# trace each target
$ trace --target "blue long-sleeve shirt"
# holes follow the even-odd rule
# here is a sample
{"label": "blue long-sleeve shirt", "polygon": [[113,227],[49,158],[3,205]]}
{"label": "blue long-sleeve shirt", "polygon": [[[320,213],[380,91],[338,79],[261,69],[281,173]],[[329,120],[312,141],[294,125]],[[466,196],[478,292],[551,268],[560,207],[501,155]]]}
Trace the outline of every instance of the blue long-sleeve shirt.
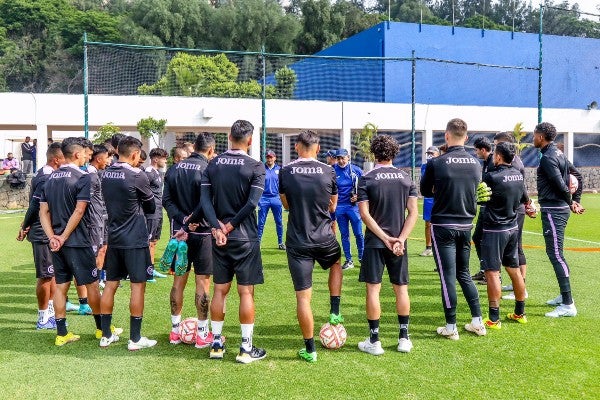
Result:
{"label": "blue long-sleeve shirt", "polygon": [[358,167],[352,164],[348,164],[346,167],[342,168],[336,164],[334,167],[337,179],[338,193],[338,205],[351,205],[350,197],[357,192],[358,178],[363,175],[363,171]]}
{"label": "blue long-sleeve shirt", "polygon": [[273,168],[269,168],[265,163],[266,176],[265,177],[265,188],[263,193],[263,197],[279,197],[279,173],[281,168],[278,164],[274,164]]}

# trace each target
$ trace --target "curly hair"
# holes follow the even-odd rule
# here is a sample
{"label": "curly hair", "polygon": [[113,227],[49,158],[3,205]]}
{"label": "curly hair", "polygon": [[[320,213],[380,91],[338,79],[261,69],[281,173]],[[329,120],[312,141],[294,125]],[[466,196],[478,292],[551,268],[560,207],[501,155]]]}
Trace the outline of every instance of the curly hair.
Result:
{"label": "curly hair", "polygon": [[393,160],[400,151],[400,147],[397,141],[392,136],[383,134],[375,136],[371,141],[370,150],[374,155],[377,161],[388,161]]}
{"label": "curly hair", "polygon": [[555,140],[557,133],[555,126],[552,124],[547,122],[543,122],[535,126],[534,133],[539,133],[543,135],[545,140],[550,142]]}

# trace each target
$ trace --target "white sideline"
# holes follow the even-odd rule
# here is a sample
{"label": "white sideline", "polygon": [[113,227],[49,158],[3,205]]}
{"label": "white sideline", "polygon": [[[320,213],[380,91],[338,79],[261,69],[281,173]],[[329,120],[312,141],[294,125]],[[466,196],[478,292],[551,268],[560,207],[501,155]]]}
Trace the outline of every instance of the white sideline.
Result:
{"label": "white sideline", "polygon": [[[568,237],[565,236],[564,239],[567,240],[596,245],[600,245],[600,242],[597,242],[579,239]],[[528,231],[523,230],[523,233],[525,233],[538,236],[543,236],[543,234],[541,233],[536,232]]]}

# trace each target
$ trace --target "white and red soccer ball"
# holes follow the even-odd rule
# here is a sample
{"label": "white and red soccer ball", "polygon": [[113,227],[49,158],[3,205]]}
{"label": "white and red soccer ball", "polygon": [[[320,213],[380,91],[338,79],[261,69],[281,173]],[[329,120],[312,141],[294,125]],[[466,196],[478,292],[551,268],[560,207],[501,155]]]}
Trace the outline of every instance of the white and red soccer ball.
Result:
{"label": "white and red soccer ball", "polygon": [[333,325],[329,323],[325,323],[321,328],[319,335],[322,344],[325,348],[332,349],[338,349],[342,347],[345,343],[347,338],[347,332],[342,324]]}
{"label": "white and red soccer ball", "polygon": [[569,189],[571,194],[574,194],[577,190],[579,186],[579,182],[575,176],[571,174],[569,176],[570,183],[569,181]]}
{"label": "white and red soccer ball", "polygon": [[197,318],[186,318],[180,322],[179,327],[179,331],[180,339],[182,343],[191,344],[196,344],[196,339],[198,326],[198,322]]}

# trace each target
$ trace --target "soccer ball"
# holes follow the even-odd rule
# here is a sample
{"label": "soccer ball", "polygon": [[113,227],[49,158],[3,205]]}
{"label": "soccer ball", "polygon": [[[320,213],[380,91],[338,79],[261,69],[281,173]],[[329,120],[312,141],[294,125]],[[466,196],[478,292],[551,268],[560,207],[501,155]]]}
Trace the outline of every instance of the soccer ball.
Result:
{"label": "soccer ball", "polygon": [[195,344],[196,341],[198,322],[197,318],[187,318],[180,322],[179,329],[180,338],[183,343],[190,344]]}
{"label": "soccer ball", "polygon": [[322,327],[319,334],[320,339],[322,344],[325,348],[332,349],[338,349],[342,347],[345,343],[347,338],[347,332],[342,324],[332,325],[329,323],[325,323]]}
{"label": "soccer ball", "polygon": [[569,185],[570,193],[573,194],[577,191],[579,184],[579,183],[577,179],[574,175],[570,174],[569,176],[570,180]]}

